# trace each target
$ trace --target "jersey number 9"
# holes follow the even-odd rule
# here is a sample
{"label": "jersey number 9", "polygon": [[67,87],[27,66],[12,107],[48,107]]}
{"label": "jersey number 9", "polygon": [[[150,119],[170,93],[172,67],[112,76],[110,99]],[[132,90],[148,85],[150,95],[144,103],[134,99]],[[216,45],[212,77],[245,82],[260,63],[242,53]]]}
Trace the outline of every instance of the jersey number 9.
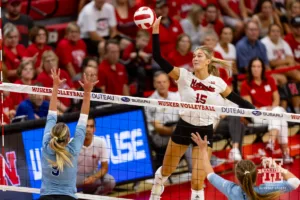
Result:
{"label": "jersey number 9", "polygon": [[53,171],[52,169],[52,175],[55,176],[59,176],[60,171],[59,171],[58,167],[52,167]]}
{"label": "jersey number 9", "polygon": [[196,99],[196,103],[198,103],[205,104],[207,99],[207,96],[206,95],[197,93]]}

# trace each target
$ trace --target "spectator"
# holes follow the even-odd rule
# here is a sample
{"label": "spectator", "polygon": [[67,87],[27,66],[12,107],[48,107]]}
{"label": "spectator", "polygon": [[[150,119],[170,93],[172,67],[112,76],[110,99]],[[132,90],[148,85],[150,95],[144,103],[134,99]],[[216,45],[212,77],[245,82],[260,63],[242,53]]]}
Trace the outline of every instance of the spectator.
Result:
{"label": "spectator", "polygon": [[258,57],[262,59],[267,69],[269,69],[269,62],[267,57],[266,48],[263,43],[262,43],[258,40],[259,36],[259,28],[257,22],[253,21],[249,21],[246,25],[246,36],[241,39],[237,44],[236,46],[237,56],[237,64],[239,72],[244,74],[247,70],[247,67],[251,59]]}
{"label": "spectator", "polygon": [[100,43],[103,48],[106,39],[117,37],[117,23],[114,11],[114,7],[110,4],[105,2],[105,0],[94,0],[84,6],[79,15],[77,23],[79,25],[81,32],[81,38],[86,42],[88,49],[88,53],[91,55],[97,55],[98,51],[98,44]]}
{"label": "spectator", "polygon": [[[31,85],[35,84],[34,78],[35,76],[35,69],[33,65],[33,61],[29,60],[23,60],[17,70],[17,74],[19,78],[13,83],[18,84],[27,85]],[[11,96],[13,101],[13,105],[16,107],[23,101],[28,98],[28,94],[26,93],[17,93],[11,92]]]}
{"label": "spectator", "polygon": [[[44,100],[44,96],[42,95],[33,94],[29,94],[29,98],[21,102],[17,109],[16,113],[16,117],[21,116],[27,116],[27,119],[30,120],[38,119],[46,117],[48,113],[49,105],[49,101]],[[43,86],[42,84],[38,83],[34,84],[37,86]]]}
{"label": "spectator", "polygon": [[156,2],[156,7],[155,11],[157,16],[162,16],[160,27],[160,37],[161,53],[166,59],[169,53],[169,52],[175,49],[177,36],[184,32],[179,22],[175,19],[169,17],[169,9],[166,0],[160,0]]}
{"label": "spectator", "polygon": [[79,27],[76,23],[72,22],[67,25],[66,30],[66,37],[59,42],[56,48],[56,53],[59,58],[60,63],[59,65],[63,68],[67,70],[68,72],[73,81],[76,81],[80,79],[82,61],[86,57],[87,53],[87,50],[86,45],[83,40],[80,39],[80,29]]}
{"label": "spectator", "polygon": [[180,5],[178,5],[180,11],[180,15],[181,19],[185,19],[188,15],[188,13],[192,10],[195,5],[199,6],[205,9],[207,4],[208,3],[210,3],[207,1],[214,1],[212,0],[195,0],[197,1],[193,0],[177,0],[176,3]]}
{"label": "spectator", "polygon": [[[162,110],[152,107],[148,107],[146,111],[149,130],[152,146],[156,154],[156,159],[155,168],[157,169],[162,164],[164,156],[166,151],[167,145],[173,132],[175,129],[176,123],[179,119],[179,115],[178,110],[170,108],[162,109]],[[154,75],[154,79],[153,79],[155,91],[149,98],[153,99],[173,101],[180,101],[180,96],[178,92],[170,92],[169,89],[170,83],[169,78],[165,72],[161,71],[157,71]],[[185,154],[189,167],[192,167],[191,160],[191,152],[187,151]]]}
{"label": "spectator", "polygon": [[147,75],[151,74],[151,78],[152,76],[152,52],[149,51],[146,47],[148,46],[150,38],[150,35],[148,31],[141,29],[140,29],[137,34],[136,41],[128,46],[124,51],[123,54],[122,58],[125,64],[128,74],[129,78],[129,82],[130,84],[135,83],[137,83],[137,90],[136,95],[143,98],[143,94],[146,87],[145,79],[147,78]]}
{"label": "spectator", "polygon": [[203,27],[210,28],[212,27],[219,36],[220,36],[222,30],[224,26],[223,22],[219,19],[218,12],[218,10],[215,4],[208,4],[206,8],[205,15],[204,19],[203,17],[202,25]]}
{"label": "spectator", "polygon": [[[91,57],[87,57],[83,60],[82,67],[82,74],[85,74],[88,81],[94,82],[98,80],[98,64],[96,59]],[[68,110],[69,112],[73,112],[80,111],[82,103],[82,100],[78,99],[72,99],[71,105]],[[90,103],[90,107],[91,109],[104,104],[103,102],[95,101],[91,101]],[[98,87],[95,86],[92,91],[94,93],[102,93],[102,90]],[[81,87],[77,90],[82,91],[83,91],[83,88]]]}
{"label": "spectator", "polygon": [[184,33],[180,35],[179,35],[176,41],[176,49],[175,49],[172,51],[170,53],[168,57],[169,62],[174,66],[181,67],[183,67],[189,70],[189,71],[193,71],[193,67],[191,62],[193,58],[193,53],[191,52],[192,44],[190,37],[186,34]]}
{"label": "spectator", "polygon": [[300,16],[300,2],[297,0],[290,0],[292,1],[288,1],[287,6],[287,13],[286,15],[282,17],[282,21],[285,33],[290,34],[288,33],[292,33],[291,20],[295,17]]}
{"label": "spectator", "polygon": [[14,108],[13,100],[10,94],[11,93],[7,91],[3,91],[3,98],[4,96],[3,105],[3,122],[4,126],[6,124],[10,124],[11,120],[15,117],[16,113],[15,106]]}
{"label": "spectator", "polygon": [[138,33],[138,28],[135,24],[133,19],[134,13],[138,8],[139,7],[136,7],[134,2],[130,0],[115,0],[116,3],[115,8],[115,12],[117,23],[117,28],[120,33],[123,34],[131,39],[135,39],[136,35],[137,31]]}
{"label": "spectator", "polygon": [[[273,78],[265,75],[265,65],[262,59],[258,58],[253,58],[249,63],[248,75],[248,79],[243,82],[241,86],[241,96],[246,100],[253,104],[257,109],[262,110],[266,110],[281,113],[286,111],[281,107],[279,107],[280,99],[276,84]],[[275,149],[275,142],[276,136],[281,147],[283,154],[283,160],[285,164],[293,162],[293,159],[290,157],[288,143],[288,122],[282,119],[280,120],[265,120],[257,118],[253,118],[255,124],[260,124],[258,125],[267,124],[268,127],[270,138],[266,148],[273,152]]]}
{"label": "spectator", "polygon": [[[116,184],[114,177],[108,174],[109,149],[107,148],[105,139],[101,137],[97,137],[93,134],[96,132],[96,122],[94,118],[89,118],[87,122],[86,133],[85,139],[81,150],[78,159],[78,165],[77,180],[76,187],[82,189],[83,193],[93,194],[98,195],[104,195],[109,193],[112,191]],[[100,169],[98,169],[99,162],[101,165]]]}
{"label": "spectator", "polygon": [[201,24],[204,18],[204,12],[200,6],[196,6],[194,5],[190,11],[189,10],[188,17],[185,19],[181,20],[181,25],[185,33],[188,34],[191,39],[192,43],[192,50],[193,50],[202,43],[201,38],[202,40],[204,33],[205,35],[205,30],[203,26]]}
{"label": "spectator", "polygon": [[17,28],[20,34],[20,44],[24,45],[26,47],[28,46],[29,40],[29,31],[34,25],[34,23],[30,16],[29,16],[22,14],[21,15],[22,0],[8,0],[7,3],[5,12],[2,12],[2,22],[3,28],[7,23],[11,23],[14,24]]}
{"label": "spectator", "polygon": [[[289,66],[294,66],[295,64],[293,53],[288,43],[281,38],[281,28],[278,24],[274,24],[270,26],[270,27],[268,36],[267,36],[260,41],[266,46],[268,58],[270,63],[270,65],[273,69],[277,69]],[[291,70],[293,71],[288,71],[283,74],[288,77],[297,82],[300,82],[300,71],[298,70]],[[286,80],[285,84],[288,81]]]}
{"label": "spectator", "polygon": [[215,48],[213,49],[217,52],[219,52],[224,59],[232,62],[232,68],[233,74],[237,74],[236,59],[236,49],[234,45],[232,44],[233,38],[233,30],[229,27],[225,27],[221,30],[220,39]]}
{"label": "spectator", "polygon": [[[38,82],[42,83],[44,87],[46,87],[51,88],[53,83],[51,75],[51,69],[58,69],[58,62],[59,62],[58,58],[54,52],[50,50],[43,52],[42,59],[42,66],[43,70],[37,77],[37,82]],[[73,89],[73,84],[67,72],[62,69],[60,69],[60,76],[61,80],[66,79],[66,80],[63,85],[62,83],[61,89]],[[67,98],[59,98],[60,102],[58,104],[59,108],[58,108],[60,112],[66,112],[66,111],[70,105],[71,101],[71,99]]]}
{"label": "spectator", "polygon": [[124,95],[129,96],[128,80],[126,71],[125,66],[120,63],[119,64],[120,54],[120,50],[119,43],[115,40],[110,40],[106,42],[105,47],[105,54],[104,58],[105,58],[100,64],[98,68],[99,85],[104,94],[105,93],[119,95]]}
{"label": "spectator", "polygon": [[8,23],[4,26],[3,30],[4,38],[4,43],[3,50],[5,55],[4,60],[5,65],[7,68],[7,79],[11,82],[12,82],[16,81],[17,77],[17,69],[21,62],[23,57],[25,56],[25,48],[22,44],[18,44],[19,33],[18,30],[15,25],[11,24],[12,23]]}
{"label": "spectator", "polygon": [[[215,134],[218,134],[225,138],[231,137],[232,143],[232,148],[229,152],[228,157],[229,161],[233,162],[242,160],[241,150],[242,148],[244,135],[245,133],[245,124],[241,122],[241,117],[233,116],[224,116],[224,115],[219,118],[221,118],[217,123],[216,127],[215,128]],[[232,103],[227,100],[225,100],[225,105],[229,107],[238,107],[237,105]]]}
{"label": "spectator", "polygon": [[296,62],[295,64],[298,65],[300,64],[300,14],[299,16],[292,18],[291,23],[291,27],[292,33],[286,35],[284,39],[288,43],[292,50],[294,55],[294,58]]}
{"label": "spectator", "polygon": [[258,23],[260,31],[260,36],[261,38],[267,36],[268,32],[269,26],[273,24],[277,24],[282,30],[282,25],[280,21],[279,17],[273,8],[273,4],[272,0],[263,0],[258,3],[258,13],[257,13],[254,15],[253,15],[252,19]]}
{"label": "spectator", "polygon": [[42,56],[44,52],[52,49],[51,47],[47,45],[48,36],[48,32],[46,28],[43,26],[36,26],[32,28],[30,32],[30,39],[32,43],[27,49],[25,55],[27,56],[25,57],[30,57],[37,56],[37,59],[35,63],[35,67],[37,71],[37,73],[41,73],[42,72],[41,61]]}
{"label": "spectator", "polygon": [[235,30],[235,40],[238,40],[242,35],[244,31],[244,21],[247,21],[248,19],[247,9],[246,9],[245,5],[244,0],[221,0],[223,1],[219,1],[220,6],[223,13],[223,17],[224,23],[226,26],[229,26]]}

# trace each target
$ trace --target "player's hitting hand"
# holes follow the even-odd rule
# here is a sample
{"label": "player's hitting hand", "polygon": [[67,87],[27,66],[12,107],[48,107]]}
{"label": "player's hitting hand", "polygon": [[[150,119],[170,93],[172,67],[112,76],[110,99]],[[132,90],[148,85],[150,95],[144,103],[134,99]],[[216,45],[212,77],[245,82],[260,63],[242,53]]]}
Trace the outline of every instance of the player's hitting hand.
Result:
{"label": "player's hitting hand", "polygon": [[53,86],[58,86],[58,87],[62,85],[66,80],[67,79],[62,79],[61,81],[60,76],[60,69],[56,70],[57,69],[51,69],[51,72],[52,76],[51,74],[53,81]]}
{"label": "player's hitting hand", "polygon": [[154,34],[159,33],[159,29],[160,23],[162,17],[161,16],[157,18],[154,23],[152,27],[152,33]]}
{"label": "player's hitting hand", "polygon": [[92,91],[94,86],[99,82],[99,80],[92,82],[88,80],[85,73],[83,75],[83,84],[80,80],[79,83],[84,90],[86,92],[90,92]]}
{"label": "player's hitting hand", "polygon": [[195,133],[190,134],[193,136],[191,137],[194,142],[199,146],[200,150],[207,150],[207,136],[204,136],[204,140],[202,140],[202,139],[198,132],[197,131],[195,135]]}

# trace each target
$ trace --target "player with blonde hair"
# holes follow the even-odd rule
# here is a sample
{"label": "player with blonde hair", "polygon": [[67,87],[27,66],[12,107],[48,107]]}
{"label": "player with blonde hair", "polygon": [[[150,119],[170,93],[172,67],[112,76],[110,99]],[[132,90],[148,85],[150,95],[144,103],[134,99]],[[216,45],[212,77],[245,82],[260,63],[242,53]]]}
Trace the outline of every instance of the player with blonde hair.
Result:
{"label": "player with blonde hair", "polygon": [[57,98],[59,86],[64,83],[65,80],[60,80],[60,70],[52,69],[53,86],[51,99],[50,100],[49,110],[46,123],[42,144],[42,176],[41,195],[40,200],[62,199],[66,200],[77,199],[75,195],[76,191],[77,160],[85,138],[87,121],[90,108],[90,94],[93,88],[98,81],[94,82],[89,82],[84,73],[84,82],[79,82],[84,89],[84,93],[80,116],[76,129],[74,138],[70,143],[70,132],[68,126],[64,123],[57,123]]}
{"label": "player with blonde hair", "polygon": [[156,171],[150,199],[155,200],[159,200],[164,188],[164,183],[175,170],[181,158],[190,145],[193,144],[192,157],[192,180],[191,184],[192,188],[191,200],[204,200],[204,194],[203,186],[206,175],[203,169],[203,164],[199,154],[199,149],[196,144],[191,139],[190,134],[194,132],[199,132],[202,136],[207,134],[209,145],[208,151],[211,156],[213,141],[213,121],[217,117],[217,113],[206,112],[210,107],[206,105],[223,105],[224,101],[221,97],[226,98],[243,108],[254,109],[254,106],[233,92],[221,78],[217,76],[218,72],[216,65],[229,66],[231,65],[226,61],[213,57],[211,49],[205,46],[202,46],[195,49],[192,61],[194,72],[190,72],[183,68],[174,67],[161,56],[159,42],[159,28],[161,16],[155,22],[152,28],[153,44],[153,58],[168,75],[173,79],[177,81],[179,93],[183,102],[203,104],[203,111],[194,111],[184,110],[180,111],[180,119],[174,132],[168,144],[164,158],[163,165]]}

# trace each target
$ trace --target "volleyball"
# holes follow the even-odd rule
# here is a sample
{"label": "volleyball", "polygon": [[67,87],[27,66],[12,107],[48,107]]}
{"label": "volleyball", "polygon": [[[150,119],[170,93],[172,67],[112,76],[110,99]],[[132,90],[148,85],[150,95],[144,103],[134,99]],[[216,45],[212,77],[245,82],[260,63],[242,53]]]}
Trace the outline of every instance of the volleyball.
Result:
{"label": "volleyball", "polygon": [[148,29],[152,27],[153,23],[155,22],[156,16],[155,12],[150,8],[148,7],[140,7],[139,10],[138,8],[134,14],[134,21],[136,25],[140,28],[144,29]]}

